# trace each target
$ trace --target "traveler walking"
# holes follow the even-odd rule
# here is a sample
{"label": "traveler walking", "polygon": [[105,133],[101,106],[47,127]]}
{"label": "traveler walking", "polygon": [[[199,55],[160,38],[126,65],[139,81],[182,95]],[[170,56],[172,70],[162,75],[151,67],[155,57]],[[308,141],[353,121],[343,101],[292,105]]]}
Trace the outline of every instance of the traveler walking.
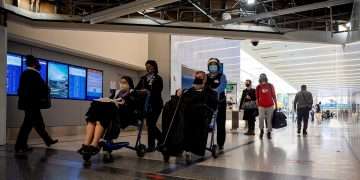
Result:
{"label": "traveler walking", "polygon": [[240,109],[243,109],[244,111],[244,115],[243,119],[247,121],[248,125],[248,131],[244,134],[247,135],[255,135],[255,126],[256,116],[258,115],[258,111],[256,103],[256,96],[255,89],[252,88],[252,84],[251,80],[246,80],[245,84],[246,88],[246,89],[243,90],[242,95],[240,102]]}
{"label": "traveler walking", "polygon": [[46,109],[50,108],[51,104],[50,99],[50,92],[49,88],[42,78],[39,72],[41,68],[39,61],[35,57],[31,55],[26,55],[26,61],[27,69],[23,72],[20,78],[20,82],[18,92],[19,97],[18,102],[18,109],[25,111],[25,117],[19,132],[16,143],[15,148],[15,153],[31,151],[33,149],[26,144],[30,133],[33,127],[43,140],[48,147],[58,142],[58,140],[53,140],[46,131],[45,126],[41,112],[41,109]]}
{"label": "traveler walking", "polygon": [[260,136],[261,140],[263,138],[264,130],[264,123],[266,119],[267,127],[267,135],[268,139],[271,139],[272,125],[272,119],[274,111],[274,106],[275,104],[275,109],[277,109],[277,101],[275,92],[274,87],[270,82],[269,84],[266,74],[262,73],[260,76],[259,80],[259,84],[256,89],[256,99],[259,111],[259,118]]}
{"label": "traveler walking", "polygon": [[307,89],[306,85],[302,85],[301,87],[301,91],[296,94],[294,102],[294,108],[297,112],[297,133],[299,134],[301,133],[302,121],[303,123],[303,135],[305,136],[307,135],[308,121],[309,117],[309,113],[312,107],[313,103],[313,99],[312,95]]}

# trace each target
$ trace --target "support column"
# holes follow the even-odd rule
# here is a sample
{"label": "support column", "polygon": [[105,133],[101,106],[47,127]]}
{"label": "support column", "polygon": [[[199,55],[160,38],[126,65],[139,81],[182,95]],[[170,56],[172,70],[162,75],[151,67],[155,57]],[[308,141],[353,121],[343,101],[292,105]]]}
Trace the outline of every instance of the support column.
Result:
{"label": "support column", "polygon": [[7,39],[6,18],[6,14],[0,8],[0,145],[5,145],[6,143],[6,115],[7,107],[6,103],[7,99],[6,90],[6,64],[7,44]]}
{"label": "support column", "polygon": [[162,96],[164,100],[164,102],[169,101],[170,97],[171,73],[170,72],[171,68],[170,63],[171,56],[170,55],[171,48],[170,50],[170,34],[164,33],[151,33],[149,34],[148,47],[149,49],[148,54],[149,59],[153,59],[157,61],[159,68],[159,73],[160,75],[163,79],[163,87]]}

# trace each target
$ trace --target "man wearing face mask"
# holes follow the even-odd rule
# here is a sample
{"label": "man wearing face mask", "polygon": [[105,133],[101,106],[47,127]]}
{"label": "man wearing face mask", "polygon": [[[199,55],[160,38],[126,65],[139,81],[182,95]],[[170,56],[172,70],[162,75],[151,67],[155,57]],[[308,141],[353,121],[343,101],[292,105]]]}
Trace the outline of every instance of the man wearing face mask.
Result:
{"label": "man wearing face mask", "polygon": [[217,143],[219,147],[219,150],[222,152],[226,137],[226,131],[225,127],[226,119],[226,98],[225,89],[227,84],[227,80],[225,75],[221,71],[221,65],[219,59],[215,58],[210,58],[208,62],[208,68],[209,72],[207,75],[207,79],[206,86],[211,89],[215,90],[218,94],[218,101],[219,101],[218,105],[217,120],[216,119],[217,125]]}
{"label": "man wearing face mask", "polygon": [[26,61],[27,69],[23,72],[20,78],[20,82],[18,92],[19,97],[18,102],[18,109],[25,111],[25,117],[22,125],[19,132],[16,143],[15,148],[15,153],[24,152],[32,150],[27,144],[29,134],[33,127],[43,140],[48,147],[58,142],[58,140],[53,140],[46,131],[44,122],[41,113],[41,109],[47,109],[51,107],[50,98],[50,91],[47,85],[41,77],[40,72],[41,67],[39,61],[35,57],[31,55],[26,55]]}
{"label": "man wearing face mask", "polygon": [[271,139],[272,125],[272,119],[274,110],[274,106],[275,104],[275,109],[277,109],[277,103],[276,94],[274,88],[274,86],[270,83],[268,81],[266,74],[262,73],[264,74],[260,74],[259,83],[259,84],[256,89],[256,99],[259,111],[259,117],[260,135],[260,139],[264,138],[263,137],[264,131],[264,121],[266,120],[268,131],[267,130],[267,135],[268,139]]}
{"label": "man wearing face mask", "polygon": [[155,60],[148,60],[145,64],[146,66],[147,74],[141,78],[138,84],[135,89],[138,90],[148,90],[150,93],[150,98],[149,103],[151,107],[151,111],[146,117],[148,129],[148,147],[147,151],[150,152],[154,152],[156,148],[155,145],[155,140],[158,140],[158,144],[161,143],[161,132],[156,125],[159,117],[161,113],[163,106],[163,102],[161,94],[163,89],[163,82],[162,78],[158,74],[158,66]]}

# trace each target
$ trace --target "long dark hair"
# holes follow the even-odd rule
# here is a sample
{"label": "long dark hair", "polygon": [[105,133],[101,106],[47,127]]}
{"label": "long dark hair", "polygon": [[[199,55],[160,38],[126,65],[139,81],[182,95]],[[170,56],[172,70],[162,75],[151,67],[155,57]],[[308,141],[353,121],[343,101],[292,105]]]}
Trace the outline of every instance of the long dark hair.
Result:
{"label": "long dark hair", "polygon": [[126,80],[128,84],[130,89],[134,89],[134,84],[132,78],[128,76],[122,76],[121,79],[125,79]]}
{"label": "long dark hair", "polygon": [[156,74],[158,74],[158,65],[156,61],[154,60],[150,60],[146,61],[145,65],[149,64],[150,65],[154,67],[155,73]]}

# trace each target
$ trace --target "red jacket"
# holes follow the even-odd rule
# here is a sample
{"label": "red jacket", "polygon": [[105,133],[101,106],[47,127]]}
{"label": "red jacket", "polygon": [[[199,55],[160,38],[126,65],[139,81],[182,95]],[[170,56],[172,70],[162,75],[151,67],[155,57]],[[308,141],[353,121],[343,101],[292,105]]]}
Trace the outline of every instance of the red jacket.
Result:
{"label": "red jacket", "polygon": [[256,97],[258,105],[258,106],[267,108],[268,107],[272,107],[276,102],[276,96],[274,88],[272,84],[268,83],[266,84],[259,84],[256,89]]}

